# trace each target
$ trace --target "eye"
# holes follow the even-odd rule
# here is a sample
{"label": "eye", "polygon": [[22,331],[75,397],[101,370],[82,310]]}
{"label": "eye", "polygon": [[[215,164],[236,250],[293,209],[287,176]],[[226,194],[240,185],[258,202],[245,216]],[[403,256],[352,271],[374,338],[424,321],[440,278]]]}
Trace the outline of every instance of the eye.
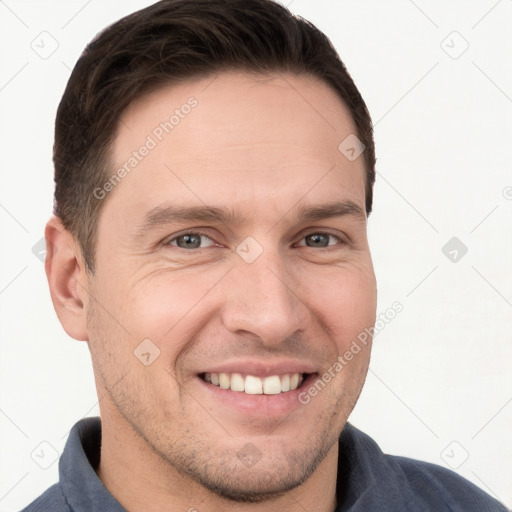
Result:
{"label": "eye", "polygon": [[[341,238],[335,235],[328,233],[317,232],[313,232],[304,236],[298,246],[304,246],[316,248],[322,248],[334,245],[337,243],[329,243],[329,239],[334,239],[343,244],[344,242]],[[302,243],[302,240],[306,241],[306,243]]]}
{"label": "eye", "polygon": [[210,244],[202,247],[207,247],[215,244],[206,234],[199,232],[187,232],[174,237],[165,242],[165,245],[175,246],[180,248],[187,249],[198,249],[202,248],[201,243],[202,239],[208,240]]}
{"label": "eye", "polygon": [[[205,233],[199,231],[195,232],[188,232],[180,234],[169,239],[164,244],[184,249],[194,250],[214,246],[215,242]],[[319,232],[313,232],[304,236],[296,246],[304,246],[314,248],[324,248],[337,245],[343,245],[345,243],[341,237],[329,233]],[[207,241],[207,245],[201,245],[202,241]]]}

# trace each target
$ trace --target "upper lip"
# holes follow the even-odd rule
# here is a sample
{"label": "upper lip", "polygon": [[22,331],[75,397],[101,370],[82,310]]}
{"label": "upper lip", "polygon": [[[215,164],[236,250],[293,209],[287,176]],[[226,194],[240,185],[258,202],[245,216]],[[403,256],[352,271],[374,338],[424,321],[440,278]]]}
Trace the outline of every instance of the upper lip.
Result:
{"label": "upper lip", "polygon": [[315,369],[310,362],[288,359],[270,360],[252,359],[241,359],[224,362],[214,365],[209,366],[205,369],[198,372],[199,374],[208,373],[225,373],[229,374],[236,373],[241,373],[259,377],[264,377],[294,373],[315,373]]}

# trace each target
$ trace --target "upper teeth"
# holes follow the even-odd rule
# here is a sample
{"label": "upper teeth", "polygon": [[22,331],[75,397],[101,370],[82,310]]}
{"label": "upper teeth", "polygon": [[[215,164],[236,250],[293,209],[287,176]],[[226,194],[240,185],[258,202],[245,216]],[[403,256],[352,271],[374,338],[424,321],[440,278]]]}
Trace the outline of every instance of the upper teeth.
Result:
{"label": "upper teeth", "polygon": [[204,380],[223,389],[229,389],[233,391],[245,392],[247,394],[277,394],[297,389],[303,378],[302,374],[297,373],[269,376],[262,379],[258,377],[250,375],[243,376],[239,373],[234,373],[230,374],[224,373],[204,373]]}

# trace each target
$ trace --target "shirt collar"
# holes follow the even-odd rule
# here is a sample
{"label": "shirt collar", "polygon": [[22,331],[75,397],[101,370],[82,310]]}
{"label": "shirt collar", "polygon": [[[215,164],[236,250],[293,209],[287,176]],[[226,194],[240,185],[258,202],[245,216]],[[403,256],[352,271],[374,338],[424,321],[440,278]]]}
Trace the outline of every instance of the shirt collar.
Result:
{"label": "shirt collar", "polygon": [[95,472],[99,464],[101,441],[101,423],[98,417],[82,419],[74,425],[71,431],[59,463],[59,472],[60,484],[64,495],[73,512],[127,512],[105,487]]}
{"label": "shirt collar", "polygon": [[[397,463],[383,453],[375,441],[349,423],[347,423],[339,439],[339,449],[337,487],[338,506],[335,512],[358,512],[378,510],[383,512],[389,510],[396,512],[411,510],[411,504],[417,500],[411,493],[406,476]],[[391,503],[393,508],[389,508]]]}

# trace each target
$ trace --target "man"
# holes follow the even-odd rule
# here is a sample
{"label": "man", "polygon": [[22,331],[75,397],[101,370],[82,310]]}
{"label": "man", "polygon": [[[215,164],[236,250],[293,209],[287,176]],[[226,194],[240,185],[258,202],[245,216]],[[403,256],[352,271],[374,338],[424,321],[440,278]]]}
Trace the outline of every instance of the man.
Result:
{"label": "man", "polygon": [[57,114],[55,144],[55,216],[47,223],[47,274],[54,307],[67,334],[89,344],[102,417],[82,420],[74,426],[60,461],[60,481],[24,510],[31,511],[203,510],[414,511],[502,511],[506,508],[458,475],[434,465],[383,454],[370,438],[347,423],[365,380],[371,349],[371,330],[376,318],[376,287],[365,224],[372,207],[375,159],[371,120],[361,96],[326,37],[314,27],[270,0],[165,0],[109,26],[88,46],[72,73]]}

